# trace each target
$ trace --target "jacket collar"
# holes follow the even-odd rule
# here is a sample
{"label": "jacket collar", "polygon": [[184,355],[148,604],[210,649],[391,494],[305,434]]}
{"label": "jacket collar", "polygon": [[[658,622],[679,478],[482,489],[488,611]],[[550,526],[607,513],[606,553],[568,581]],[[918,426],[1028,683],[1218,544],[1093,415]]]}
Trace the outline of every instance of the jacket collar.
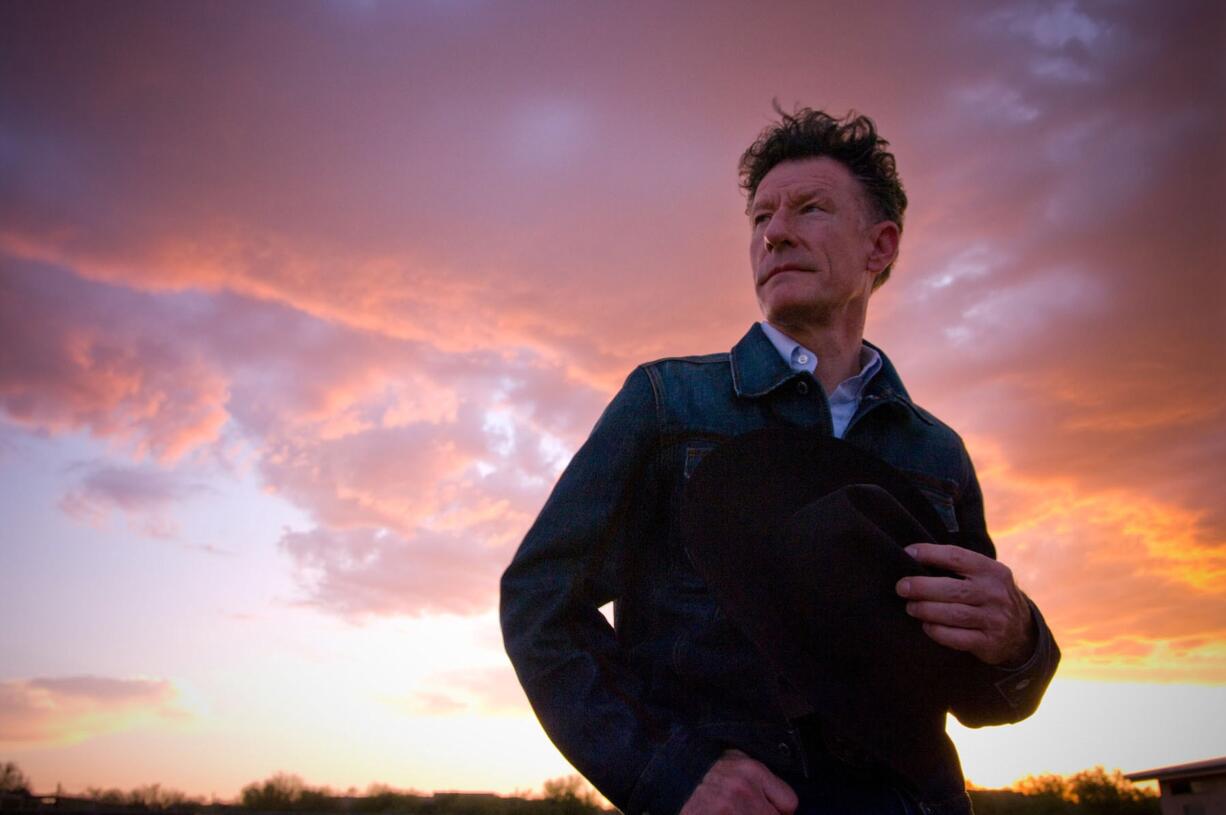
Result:
{"label": "jacket collar", "polygon": [[[746,334],[730,351],[730,362],[734,389],[738,397],[758,398],[768,394],[797,375],[786,363],[759,324],[755,322]],[[882,368],[865,387],[861,397],[863,401],[891,401],[906,406],[927,424],[933,423],[912,401],[891,361],[881,348],[864,341],[881,354]]]}
{"label": "jacket collar", "polygon": [[755,322],[746,334],[731,350],[730,359],[734,390],[739,397],[754,398],[764,396],[794,376],[793,372],[783,359],[759,323]]}

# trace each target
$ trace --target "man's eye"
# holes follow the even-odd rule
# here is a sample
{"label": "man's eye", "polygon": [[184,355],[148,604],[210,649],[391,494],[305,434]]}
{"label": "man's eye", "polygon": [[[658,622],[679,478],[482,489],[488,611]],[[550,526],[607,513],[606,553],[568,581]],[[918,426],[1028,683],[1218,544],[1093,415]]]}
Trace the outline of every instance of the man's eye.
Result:
{"label": "man's eye", "polygon": [[763,212],[758,214],[754,215],[753,220],[753,225],[760,225],[768,221],[770,217],[770,213]]}

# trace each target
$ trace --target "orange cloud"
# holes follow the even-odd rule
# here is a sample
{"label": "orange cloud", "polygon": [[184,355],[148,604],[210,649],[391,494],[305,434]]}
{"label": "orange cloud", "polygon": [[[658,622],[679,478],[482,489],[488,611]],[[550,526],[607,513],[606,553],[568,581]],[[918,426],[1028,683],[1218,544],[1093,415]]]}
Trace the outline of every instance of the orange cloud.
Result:
{"label": "orange cloud", "polygon": [[77,742],[99,735],[153,723],[182,720],[187,714],[177,703],[178,694],[174,686],[166,680],[124,679],[91,676],[0,681],[0,743],[37,743],[64,744]]}
{"label": "orange cloud", "polygon": [[1062,672],[1071,676],[1138,680],[1221,682],[1226,678],[1226,547],[1208,534],[1198,514],[1128,490],[1094,491],[1070,482],[1024,476],[1003,463],[1000,450],[978,444],[981,473],[1000,558],[1012,566],[1019,582],[1038,602],[1057,635],[1065,655]]}

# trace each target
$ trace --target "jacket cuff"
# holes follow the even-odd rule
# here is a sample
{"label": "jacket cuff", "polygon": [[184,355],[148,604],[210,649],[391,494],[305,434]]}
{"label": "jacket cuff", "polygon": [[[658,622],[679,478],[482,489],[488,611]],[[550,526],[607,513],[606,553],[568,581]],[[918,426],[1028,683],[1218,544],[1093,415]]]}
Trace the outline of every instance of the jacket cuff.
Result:
{"label": "jacket cuff", "polygon": [[997,691],[1013,709],[1035,708],[1055,670],[1055,664],[1060,657],[1050,630],[1036,605],[1027,598],[1036,632],[1036,644],[1033,653],[1025,663],[1016,667],[997,667],[994,684]]}
{"label": "jacket cuff", "polygon": [[674,727],[668,740],[653,755],[637,781],[625,809],[626,815],[674,815],[678,813],[710,768],[725,750],[724,745],[697,736],[686,728]]}

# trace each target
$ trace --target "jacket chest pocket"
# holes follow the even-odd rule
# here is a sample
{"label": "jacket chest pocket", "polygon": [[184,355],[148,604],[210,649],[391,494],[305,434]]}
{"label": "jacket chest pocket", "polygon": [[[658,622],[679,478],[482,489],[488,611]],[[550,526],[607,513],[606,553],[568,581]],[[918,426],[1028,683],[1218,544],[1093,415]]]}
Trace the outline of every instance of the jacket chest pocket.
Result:
{"label": "jacket chest pocket", "polygon": [[959,528],[953,496],[943,490],[923,488],[921,486],[920,490],[932,505],[950,533],[957,533]]}
{"label": "jacket chest pocket", "polygon": [[959,491],[957,482],[910,469],[903,471],[934,509],[949,533],[956,533],[960,530],[957,518],[956,504]]}
{"label": "jacket chest pocket", "polygon": [[715,444],[711,442],[703,442],[699,443],[691,443],[686,445],[682,469],[684,481],[688,481],[706,454],[715,448]]}

